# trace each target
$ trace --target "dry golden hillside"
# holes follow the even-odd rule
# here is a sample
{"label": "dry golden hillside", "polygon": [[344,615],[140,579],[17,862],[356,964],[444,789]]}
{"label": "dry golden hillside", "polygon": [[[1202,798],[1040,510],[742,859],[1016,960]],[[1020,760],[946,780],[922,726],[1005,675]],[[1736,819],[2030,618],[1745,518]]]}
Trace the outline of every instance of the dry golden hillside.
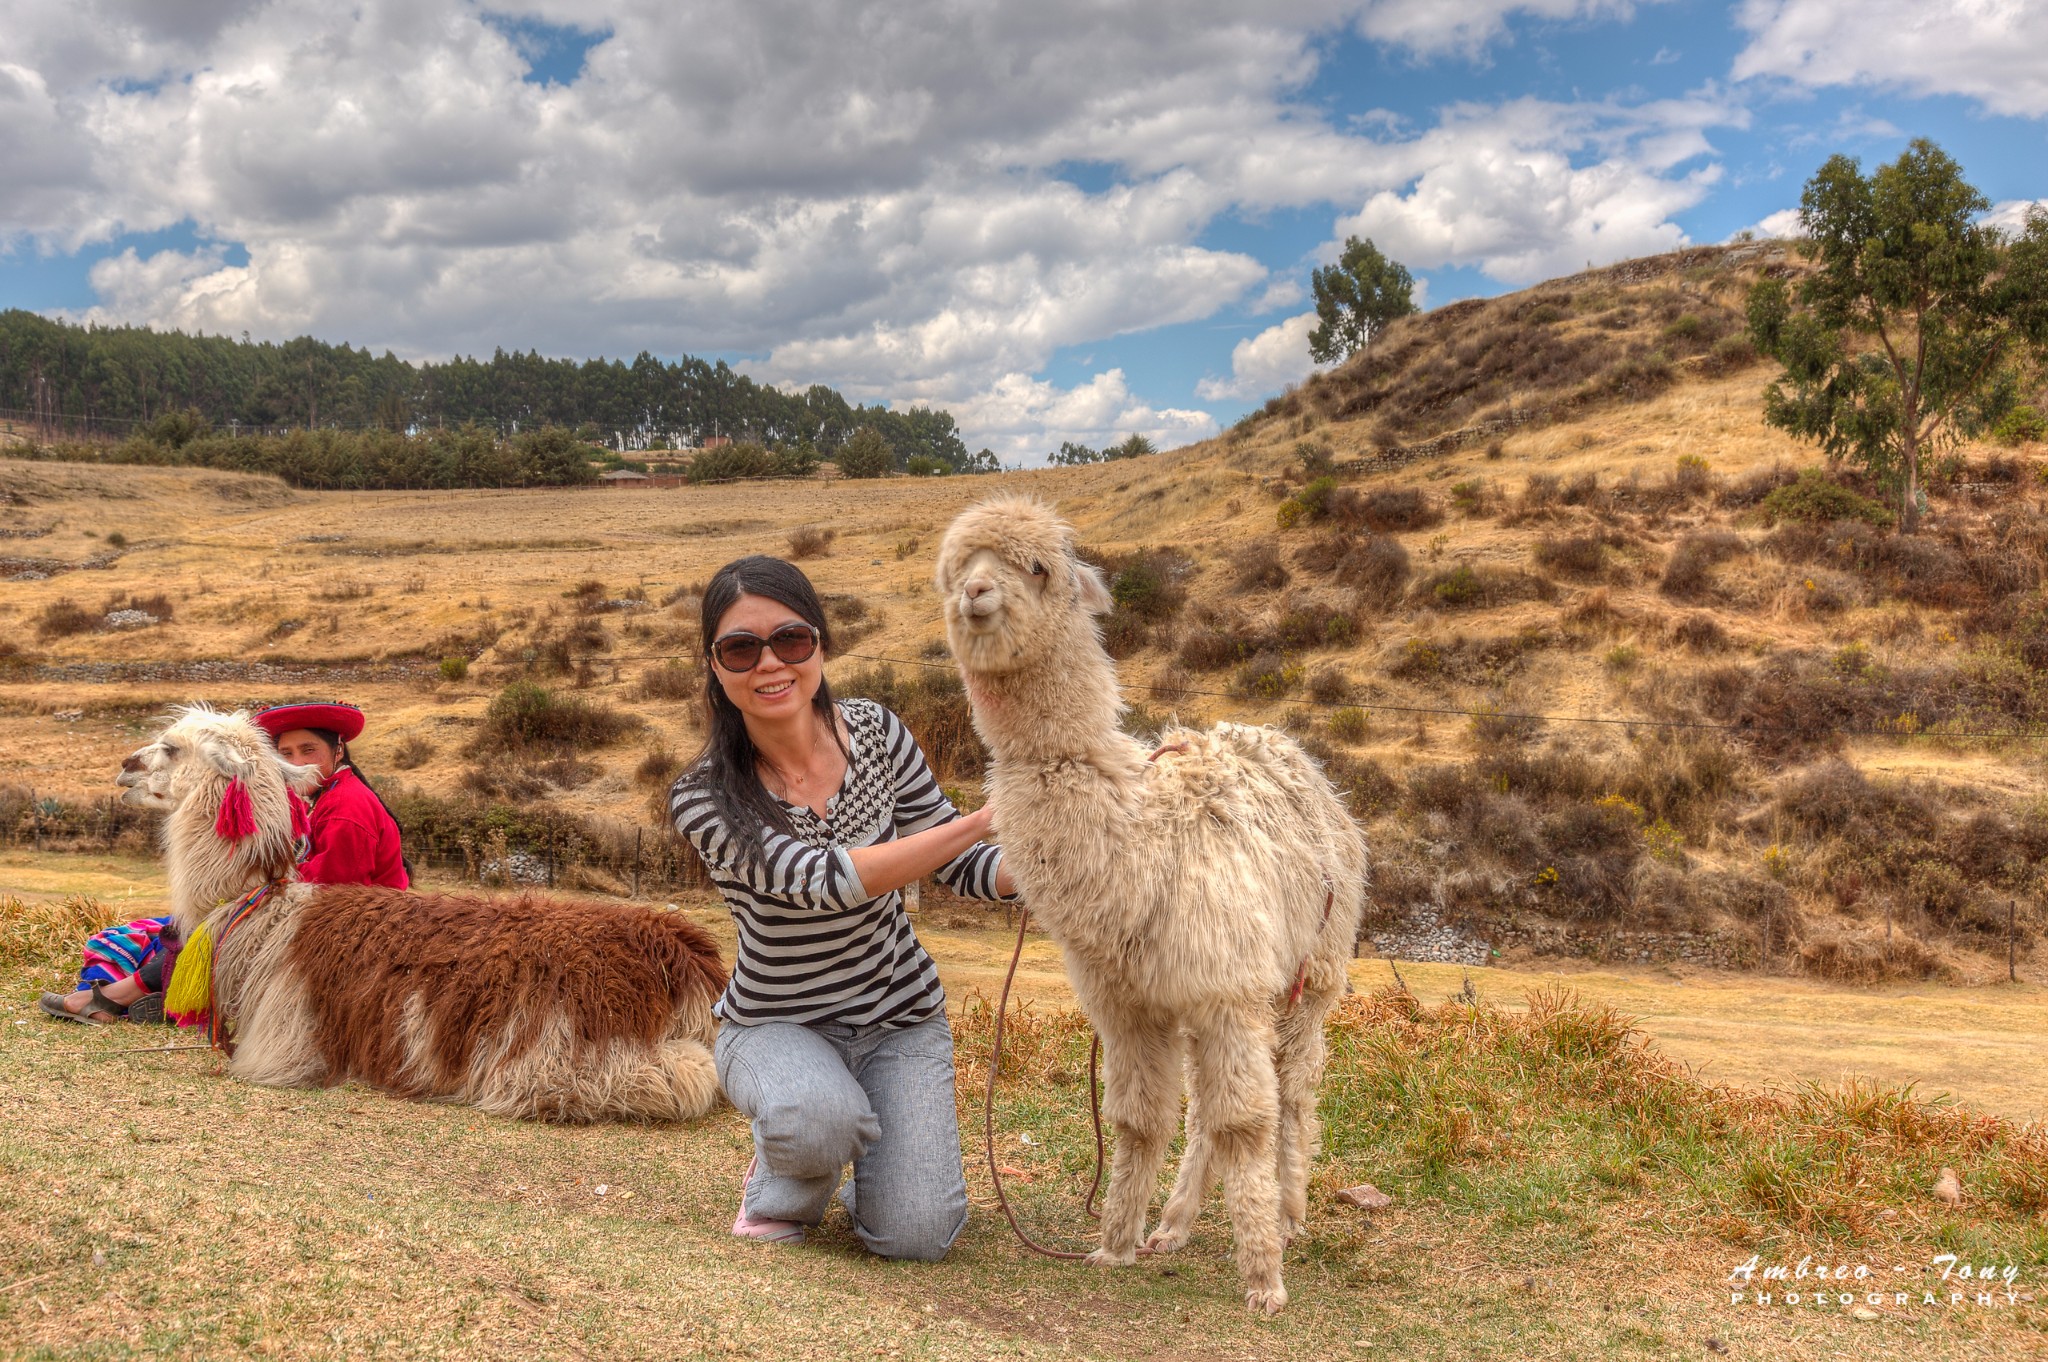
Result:
{"label": "dry golden hillside", "polygon": [[[806,563],[840,629],[833,683],[896,703],[967,798],[980,771],[928,588],[933,550],[951,515],[991,491],[1031,492],[1057,502],[1113,579],[1120,608],[1105,624],[1141,725],[1228,717],[1286,724],[1317,751],[1373,832],[1378,936],[1408,952],[1474,959],[1521,950],[1670,957],[1861,978],[2004,972],[2010,907],[2022,971],[2043,928],[2042,662],[2048,661],[2042,450],[1961,446],[1937,472],[1927,532],[1912,541],[1826,510],[1857,509],[1854,479],[1785,488],[1816,456],[1760,422],[1766,372],[1741,339],[1742,296],[1759,271],[1797,268],[1780,247],[1682,251],[1404,320],[1359,359],[1277,400],[1218,440],[1140,460],[967,479],[813,480],[654,490],[302,493],[264,479],[204,472],[0,460],[0,819],[9,838],[119,839],[119,819],[97,806],[119,761],[169,704],[347,697],[374,715],[359,754],[428,849],[458,866],[526,845],[616,886],[629,876],[618,849],[654,835],[653,797],[694,743],[696,601],[691,589],[725,560],[833,535]],[[489,709],[515,681],[544,687],[559,740],[503,751]]]}

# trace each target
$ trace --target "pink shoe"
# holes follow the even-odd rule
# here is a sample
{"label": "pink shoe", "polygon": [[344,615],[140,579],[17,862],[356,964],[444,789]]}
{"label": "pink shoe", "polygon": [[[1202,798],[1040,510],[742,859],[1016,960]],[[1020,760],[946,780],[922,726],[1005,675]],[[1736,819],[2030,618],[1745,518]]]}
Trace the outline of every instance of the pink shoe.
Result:
{"label": "pink shoe", "polygon": [[746,1210],[745,1201],[746,1188],[756,1169],[756,1160],[751,1160],[742,1179],[740,1207],[730,1232],[735,1236],[750,1238],[772,1243],[803,1243],[805,1236],[804,1226],[795,1222],[752,1217]]}

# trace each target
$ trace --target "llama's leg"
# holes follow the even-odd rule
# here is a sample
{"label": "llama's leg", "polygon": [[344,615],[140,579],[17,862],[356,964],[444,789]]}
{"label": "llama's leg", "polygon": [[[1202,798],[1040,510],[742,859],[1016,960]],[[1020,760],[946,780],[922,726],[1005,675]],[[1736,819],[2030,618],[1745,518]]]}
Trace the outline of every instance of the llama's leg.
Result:
{"label": "llama's leg", "polygon": [[1104,1109],[1116,1136],[1101,1224],[1100,1245],[1087,1259],[1097,1266],[1127,1264],[1135,1261],[1145,1220],[1177,1112],[1176,1032],[1172,1023],[1143,1019],[1124,1019],[1102,1029],[1105,1082]]}
{"label": "llama's leg", "polygon": [[1212,1158],[1221,1166],[1235,1245],[1235,1257],[1251,1308],[1274,1314],[1288,1299],[1281,1278],[1282,1250],[1275,1160],[1278,1101],[1273,1026],[1269,1004],[1244,1004],[1197,1032],[1194,1050],[1195,1074]]}
{"label": "llama's leg", "polygon": [[320,1044],[315,1020],[305,995],[305,985],[293,972],[267,980],[246,992],[242,1007],[234,1012],[236,1049],[227,1069],[232,1076],[252,1083],[281,1087],[313,1087],[333,1081]]}
{"label": "llama's leg", "polygon": [[1213,1180],[1213,1164],[1210,1145],[1204,1125],[1198,1085],[1193,1082],[1189,1068],[1184,1150],[1174,1186],[1163,1211],[1159,1225],[1145,1243],[1147,1252],[1173,1252],[1186,1245],[1203,1200]]}
{"label": "llama's leg", "polygon": [[1327,1007],[1315,1005],[1316,1001],[1306,996],[1280,1020],[1276,1059],[1279,1112],[1277,1166],[1281,1236],[1284,1244],[1303,1232],[1307,1220],[1307,1175],[1319,1149],[1319,1127],[1316,1109],[1317,1092],[1323,1068],[1325,1048],[1321,1018]]}

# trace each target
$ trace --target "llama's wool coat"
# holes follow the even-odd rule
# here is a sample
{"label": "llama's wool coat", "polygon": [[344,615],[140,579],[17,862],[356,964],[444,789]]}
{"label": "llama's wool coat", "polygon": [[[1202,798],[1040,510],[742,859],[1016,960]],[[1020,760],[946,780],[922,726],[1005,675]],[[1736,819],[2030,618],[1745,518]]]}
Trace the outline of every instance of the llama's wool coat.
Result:
{"label": "llama's wool coat", "polygon": [[[1183,1246],[1210,1182],[1223,1178],[1248,1306],[1269,1312],[1283,1307],[1282,1248],[1305,1224],[1307,1169],[1317,1150],[1316,1091],[1324,1060],[1322,1019],[1341,990],[1364,905],[1368,858],[1362,833],[1318,766],[1282,732],[1225,723],[1208,732],[1167,728],[1156,760],[1118,724],[1124,704],[1096,620],[1112,603],[1102,576],[1075,554],[1072,529],[1041,502],[1014,498],[983,503],[958,517],[942,541],[936,574],[949,638],[992,761],[988,786],[995,827],[1031,912],[1059,942],[1074,991],[1103,1040],[1106,1114],[1118,1132],[1096,1263],[1132,1263],[1141,1247],[1166,1252]],[[1157,1171],[1179,1118],[1183,1066],[1188,1079],[1187,1144],[1178,1179],[1156,1232],[1143,1235]]]}

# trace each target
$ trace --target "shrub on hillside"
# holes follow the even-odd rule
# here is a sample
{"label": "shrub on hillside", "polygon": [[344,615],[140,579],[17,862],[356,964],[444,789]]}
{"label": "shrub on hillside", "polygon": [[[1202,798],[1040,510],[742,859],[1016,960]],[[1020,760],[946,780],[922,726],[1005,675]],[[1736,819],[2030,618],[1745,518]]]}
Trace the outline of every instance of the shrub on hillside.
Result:
{"label": "shrub on hillside", "polygon": [[1686,535],[1674,546],[1659,583],[1659,589],[1666,595],[1682,599],[1696,598],[1711,585],[1711,570],[1719,564],[1750,550],[1740,535],[1727,531],[1705,531]]}
{"label": "shrub on hillside", "polygon": [[1605,567],[1608,536],[1596,533],[1557,539],[1546,536],[1538,539],[1532,547],[1532,556],[1538,564],[1548,570],[1570,576],[1598,577]]}
{"label": "shrub on hillside", "polygon": [[87,611],[68,598],[60,598],[45,606],[37,618],[37,634],[43,640],[72,636],[96,630],[102,624],[102,616]]}
{"label": "shrub on hillside", "polygon": [[2048,416],[2028,404],[2019,404],[2011,408],[1998,423],[1993,432],[1993,438],[2002,445],[2015,446],[2025,443],[2048,441]]}
{"label": "shrub on hillside", "polygon": [[1332,537],[1305,545],[1295,556],[1296,563],[1306,571],[1322,574],[1338,586],[1357,591],[1364,602],[1384,609],[1398,600],[1409,579],[1411,571],[1409,554],[1403,545],[1391,536],[1342,532]]}
{"label": "shrub on hillside", "polygon": [[1381,533],[1418,530],[1435,526],[1443,522],[1443,512],[1425,492],[1412,488],[1381,488],[1365,493],[1356,512],[1357,521],[1369,529]]}
{"label": "shrub on hillside", "polygon": [[1418,580],[1411,593],[1416,603],[1446,609],[1492,608],[1522,600],[1555,598],[1556,588],[1548,579],[1517,571],[1482,565],[1461,564]]}
{"label": "shrub on hillside", "polygon": [[648,668],[641,673],[635,691],[636,698],[666,702],[677,702],[695,699],[701,692],[703,676],[694,662],[677,659],[663,662]]}
{"label": "shrub on hillside", "polygon": [[642,724],[638,718],[577,695],[565,695],[528,681],[514,681],[490,702],[472,748],[473,754],[564,754],[608,744]]}
{"label": "shrub on hillside", "polygon": [[1778,487],[1764,496],[1761,503],[1764,510],[1775,519],[1814,522],[1840,520],[1859,520],[1878,527],[1890,527],[1894,518],[1891,511],[1878,503],[1862,496],[1829,477],[1820,469],[1801,470],[1792,483]]}
{"label": "shrub on hillside", "polygon": [[821,556],[827,553],[837,534],[836,530],[829,527],[801,526],[787,533],[787,543],[791,559],[800,560]]}
{"label": "shrub on hillside", "polygon": [[1239,592],[1283,589],[1289,583],[1290,575],[1281,560],[1276,542],[1271,539],[1259,539],[1246,546],[1237,558],[1233,582],[1234,589]]}

